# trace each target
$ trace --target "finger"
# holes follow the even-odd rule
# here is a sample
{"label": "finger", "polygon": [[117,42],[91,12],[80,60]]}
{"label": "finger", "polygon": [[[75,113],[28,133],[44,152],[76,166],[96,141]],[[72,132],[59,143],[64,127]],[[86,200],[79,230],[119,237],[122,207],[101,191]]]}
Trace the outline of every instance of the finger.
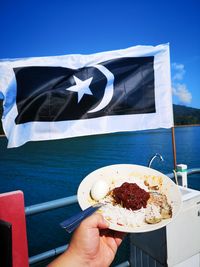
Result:
{"label": "finger", "polygon": [[101,214],[97,213],[94,214],[90,216],[82,222],[82,225],[85,227],[90,228],[94,228],[105,229],[109,227],[109,223],[105,220]]}
{"label": "finger", "polygon": [[123,239],[126,235],[126,233],[112,230],[108,229],[104,229],[106,230],[101,230],[101,236],[109,237],[115,240],[115,241],[118,247],[120,245]]}
{"label": "finger", "polygon": [[126,235],[127,234],[123,232],[115,231],[113,237],[114,237],[117,244],[119,246]]}

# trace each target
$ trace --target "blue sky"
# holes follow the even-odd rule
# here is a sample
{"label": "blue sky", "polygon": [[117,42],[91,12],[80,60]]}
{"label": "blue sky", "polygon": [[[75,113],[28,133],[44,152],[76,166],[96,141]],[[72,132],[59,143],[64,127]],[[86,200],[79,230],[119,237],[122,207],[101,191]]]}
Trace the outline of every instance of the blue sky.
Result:
{"label": "blue sky", "polygon": [[99,1],[91,0],[58,0],[54,1],[46,0],[31,0],[27,1],[19,0],[8,0],[0,2],[0,23],[1,27],[0,58],[16,58],[23,57],[59,55],[75,53],[87,54],[110,50],[121,49],[136,45],[157,45],[163,43],[170,43],[171,64],[171,72],[173,91],[173,102],[176,104],[182,104],[193,107],[200,108],[200,16],[200,0],[170,0],[166,1],[158,0],[109,0],[103,0]]}

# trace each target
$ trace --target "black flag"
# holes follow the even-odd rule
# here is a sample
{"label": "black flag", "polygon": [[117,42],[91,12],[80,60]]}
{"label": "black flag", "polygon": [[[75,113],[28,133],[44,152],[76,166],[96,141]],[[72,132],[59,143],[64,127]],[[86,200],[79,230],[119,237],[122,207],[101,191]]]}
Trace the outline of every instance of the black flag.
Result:
{"label": "black flag", "polygon": [[[125,58],[115,59],[97,64],[102,66],[114,75],[113,86],[113,90],[112,97],[108,103],[99,110],[92,112],[93,108],[98,107],[103,98],[107,98],[106,94],[108,93],[107,85],[110,82],[104,73],[94,66],[76,69],[72,69],[60,67],[23,67],[14,69],[17,83],[17,96],[16,100],[18,115],[15,120],[16,124],[35,121],[61,121],[93,118],[105,116],[131,114],[155,113],[154,77],[153,57],[140,57],[136,58]],[[88,92],[83,88],[87,87]]]}
{"label": "black flag", "polygon": [[50,57],[43,57],[23,59],[0,60],[0,92],[4,98],[4,111],[2,119],[4,130],[9,141],[8,147],[17,147],[29,141],[48,140],[123,131],[128,131],[160,128],[158,127],[168,128],[173,126],[173,117],[170,75],[169,48],[168,44],[156,46],[136,46],[125,49],[88,55],[69,55]]}

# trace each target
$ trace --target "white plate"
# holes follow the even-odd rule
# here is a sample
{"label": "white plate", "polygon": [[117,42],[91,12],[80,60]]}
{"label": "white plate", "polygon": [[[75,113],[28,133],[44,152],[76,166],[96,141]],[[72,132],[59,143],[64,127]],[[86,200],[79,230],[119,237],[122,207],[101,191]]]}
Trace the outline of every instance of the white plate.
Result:
{"label": "white plate", "polygon": [[[146,224],[139,226],[122,226],[114,223],[110,223],[110,229],[126,232],[146,232],[158,229],[165,226],[175,218],[180,209],[182,201],[181,198],[181,194],[179,188],[169,177],[154,169],[138,165],[126,164],[118,164],[104,167],[96,170],[91,173],[84,178],[79,186],[77,195],[79,204],[83,210],[95,203],[90,196],[90,191],[92,186],[98,179],[105,180],[110,184],[119,182],[119,180],[123,179],[125,183],[125,181],[130,178],[131,179],[135,177],[141,180],[142,184],[146,180],[160,185],[160,192],[166,195],[169,203],[172,205],[172,218],[168,219],[164,219],[160,222],[155,224]],[[112,214],[109,215],[112,217]]]}

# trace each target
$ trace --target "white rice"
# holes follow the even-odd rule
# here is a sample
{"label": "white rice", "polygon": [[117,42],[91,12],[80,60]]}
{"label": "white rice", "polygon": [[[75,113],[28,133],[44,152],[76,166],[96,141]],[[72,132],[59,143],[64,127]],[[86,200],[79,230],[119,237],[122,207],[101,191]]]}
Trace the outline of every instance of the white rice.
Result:
{"label": "white rice", "polygon": [[133,227],[137,227],[142,225],[145,224],[145,210],[146,209],[142,208],[139,210],[135,211],[129,210],[118,205],[114,206],[110,203],[107,203],[106,205],[101,208],[104,218],[116,225],[118,224],[120,225]]}
{"label": "white rice", "polygon": [[[130,227],[137,227],[141,226],[145,224],[145,208],[142,208],[134,211],[130,209],[124,208],[118,204],[117,205],[113,205],[113,199],[111,196],[106,196],[101,202],[106,204],[99,209],[101,210],[105,219],[106,219],[112,223]],[[145,186],[143,180],[140,179],[136,177],[129,177],[131,178],[126,178],[126,180],[122,179],[117,180],[112,186],[111,190],[114,188],[119,187],[125,182],[131,183],[135,183],[141,188],[148,192],[149,191],[147,186]]]}

